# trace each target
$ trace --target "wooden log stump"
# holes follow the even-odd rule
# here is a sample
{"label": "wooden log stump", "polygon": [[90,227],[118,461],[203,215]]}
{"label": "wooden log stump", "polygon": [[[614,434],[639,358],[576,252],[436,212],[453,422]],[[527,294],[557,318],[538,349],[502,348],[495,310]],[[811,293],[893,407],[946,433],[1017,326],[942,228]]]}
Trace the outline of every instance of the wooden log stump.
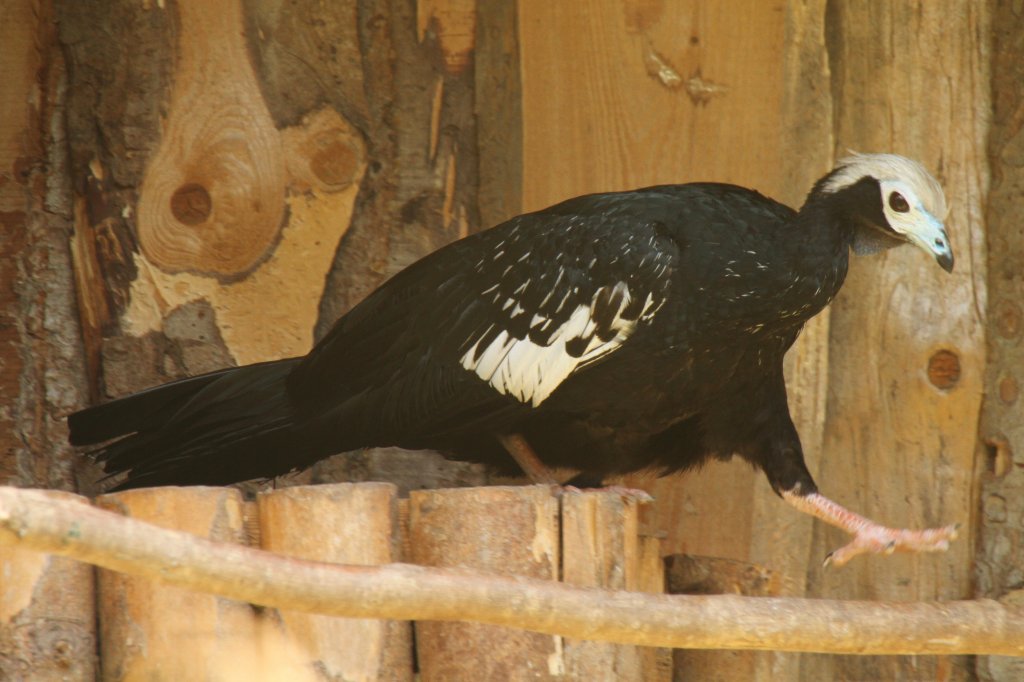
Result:
{"label": "wooden log stump", "polygon": [[[766,568],[749,563],[730,559],[687,555],[673,555],[665,558],[665,572],[668,594],[737,594],[745,596],[779,596],[781,588],[779,576]],[[675,649],[673,653],[673,681],[678,682],[697,680],[704,682],[748,682],[773,679],[772,661],[773,653],[744,650],[718,651]]]}
{"label": "wooden log stump", "polygon": [[[257,645],[257,622],[254,610],[250,605],[164,585],[155,582],[101,569],[98,574],[101,676],[103,680],[220,680],[267,668],[272,663],[262,657],[275,652]],[[97,506],[164,527],[186,531],[214,541],[244,543],[243,505],[240,493],[235,489],[200,487],[178,488],[169,487],[134,490],[101,496],[96,501]],[[287,679],[303,679],[300,675]]]}
{"label": "wooden log stump", "polygon": [[[414,563],[427,566],[472,568],[500,574],[557,580],[559,571],[559,541],[558,502],[548,486],[500,487],[414,491],[410,494],[409,527],[410,560]],[[559,637],[481,624],[425,621],[415,623],[417,657],[422,681],[553,679],[562,671],[562,643]]]}
{"label": "wooden log stump", "polygon": [[[0,680],[56,679],[65,680],[93,680],[96,672],[94,596],[94,572],[91,566],[68,558],[0,545]],[[84,497],[61,491],[44,491],[49,498],[89,503]]]}
{"label": "wooden log stump", "polygon": [[[657,539],[638,535],[638,502],[611,492],[593,491],[580,494],[567,494],[561,499],[562,545],[562,581],[574,585],[619,590],[660,593],[664,591],[663,568]],[[609,679],[654,681],[670,679],[672,666],[670,650],[581,640],[565,639],[564,644],[565,676],[571,679],[591,680]]]}
{"label": "wooden log stump", "polygon": [[[397,530],[397,494],[395,485],[385,483],[360,483],[293,487],[262,493],[258,499],[260,544],[265,550],[305,559],[359,565],[376,565],[398,561],[400,557]],[[264,615],[276,623],[283,635],[302,650],[316,679],[356,681],[413,680],[411,624],[407,622],[364,619],[348,619],[290,611],[272,610]]]}
{"label": "wooden log stump", "polygon": [[[637,503],[610,492],[592,492],[555,497],[549,486],[503,487],[417,491],[410,494],[408,529],[409,558],[415,563],[430,566],[461,567],[611,589],[660,592],[664,583],[657,539],[638,537]],[[669,680],[672,665],[666,650],[566,639],[493,626],[463,623],[416,622],[415,627],[419,668],[423,680],[547,679]]]}

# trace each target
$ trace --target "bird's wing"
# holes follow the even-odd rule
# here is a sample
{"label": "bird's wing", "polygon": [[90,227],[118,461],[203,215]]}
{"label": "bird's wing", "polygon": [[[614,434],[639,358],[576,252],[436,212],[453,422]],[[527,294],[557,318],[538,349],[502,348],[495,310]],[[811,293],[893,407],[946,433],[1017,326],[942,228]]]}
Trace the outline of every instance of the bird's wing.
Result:
{"label": "bird's wing", "polygon": [[474,267],[487,285],[478,295],[482,304],[473,330],[457,341],[457,363],[499,392],[523,403],[538,406],[570,375],[618,350],[640,325],[652,319],[664,301],[675,264],[672,245],[651,223],[614,226],[622,219],[605,219],[607,229],[595,234],[561,215],[550,222],[563,234],[564,244],[555,249],[523,240],[502,245],[497,251],[481,258]]}
{"label": "bird's wing", "polygon": [[615,213],[576,213],[538,213],[520,217],[442,249],[402,271],[341,320],[289,378],[289,392],[298,399],[331,404],[355,400],[369,401],[390,412],[402,411],[404,423],[434,421],[444,413],[444,422],[451,424],[460,414],[490,410],[482,402],[508,406],[510,398],[520,405],[540,406],[568,377],[607,358],[626,342],[638,327],[650,322],[666,300],[680,251],[663,223]]}

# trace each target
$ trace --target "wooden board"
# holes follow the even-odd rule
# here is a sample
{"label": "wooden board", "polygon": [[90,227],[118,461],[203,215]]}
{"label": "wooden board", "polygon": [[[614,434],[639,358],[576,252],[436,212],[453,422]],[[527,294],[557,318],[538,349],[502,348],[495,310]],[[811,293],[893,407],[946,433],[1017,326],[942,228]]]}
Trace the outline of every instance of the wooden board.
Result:
{"label": "wooden board", "polygon": [[522,0],[519,16],[523,101],[523,207],[529,211],[581,193],[691,180],[724,180],[757,187],[771,195],[777,192],[779,88],[783,14],[770,4],[751,0],[739,2],[610,3],[593,0],[572,4]]}
{"label": "wooden board", "polygon": [[[813,11],[800,8],[786,9],[760,2],[603,3],[565,4],[524,0],[520,5],[523,107],[523,205],[528,211],[580,193],[670,182],[721,180],[749,186],[797,205],[814,180],[828,169],[829,151],[823,140],[792,152],[827,126],[827,108],[803,106],[802,95],[824,84],[823,46],[813,49],[806,44],[819,36],[810,30],[805,42],[787,43],[786,35],[799,35]],[[779,542],[762,542],[753,538],[753,519],[788,514],[785,508],[762,497],[767,488],[761,476],[742,463],[711,463],[695,474],[658,481],[630,478],[630,484],[648,487],[659,501],[643,518],[648,531],[665,533],[664,550],[669,553],[688,551],[747,560],[756,544],[758,555],[776,551]],[[804,359],[791,374],[801,388],[796,413],[812,462],[816,451],[815,423],[820,430],[822,385],[815,382],[828,327],[820,322],[796,356]],[[799,520],[785,523],[785,535],[804,545],[808,543],[810,523]],[[775,553],[785,557],[806,555],[800,550]],[[804,125],[789,127],[796,117]],[[800,577],[794,592],[803,591]],[[762,503],[750,505],[755,494]]]}

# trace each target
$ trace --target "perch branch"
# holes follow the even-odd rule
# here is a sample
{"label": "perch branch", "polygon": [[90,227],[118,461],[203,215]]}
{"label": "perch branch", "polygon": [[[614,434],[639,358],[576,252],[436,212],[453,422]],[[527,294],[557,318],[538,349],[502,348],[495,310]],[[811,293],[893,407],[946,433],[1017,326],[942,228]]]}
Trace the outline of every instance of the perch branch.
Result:
{"label": "perch branch", "polygon": [[67,556],[109,569],[164,581],[170,584],[266,606],[339,616],[413,620],[454,620],[482,622],[571,637],[652,646],[712,649],[755,649],[857,654],[977,654],[1024,655],[1024,611],[987,600],[934,603],[889,603],[733,596],[670,596],[586,589],[559,583],[399,564],[370,567],[335,565],[298,560],[242,546],[216,543],[72,502],[48,499],[37,491],[0,487],[0,544]]}

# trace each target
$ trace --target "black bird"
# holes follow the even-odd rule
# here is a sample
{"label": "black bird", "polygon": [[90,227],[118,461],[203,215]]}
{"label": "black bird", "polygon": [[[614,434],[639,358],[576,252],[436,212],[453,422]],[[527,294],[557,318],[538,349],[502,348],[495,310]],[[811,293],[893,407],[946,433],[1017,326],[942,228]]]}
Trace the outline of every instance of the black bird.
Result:
{"label": "black bird", "polygon": [[344,316],[307,356],[228,369],[164,385],[70,415],[70,441],[76,445],[104,444],[92,453],[110,475],[128,473],[118,487],[229,483],[284,474],[339,452],[375,445],[437,450],[454,459],[484,462],[508,472],[524,471],[537,481],[550,481],[548,466],[579,470],[573,485],[599,486],[607,476],[648,469],[664,475],[736,455],[763,469],[773,489],[789,503],[855,535],[854,541],[831,556],[839,564],[862,552],[944,550],[956,533],[952,527],[913,532],[882,527],[821,496],[804,462],[800,441],[789,414],[782,361],[804,324],[832,300],[846,277],[850,250],[866,254],[910,241],[951,272],[954,259],[943,223],[947,206],[940,186],[918,163],[896,155],[873,154],[848,157],[814,186],[799,213],[754,191],[727,184],[697,183],[582,196],[509,221],[446,246],[401,271]]}

